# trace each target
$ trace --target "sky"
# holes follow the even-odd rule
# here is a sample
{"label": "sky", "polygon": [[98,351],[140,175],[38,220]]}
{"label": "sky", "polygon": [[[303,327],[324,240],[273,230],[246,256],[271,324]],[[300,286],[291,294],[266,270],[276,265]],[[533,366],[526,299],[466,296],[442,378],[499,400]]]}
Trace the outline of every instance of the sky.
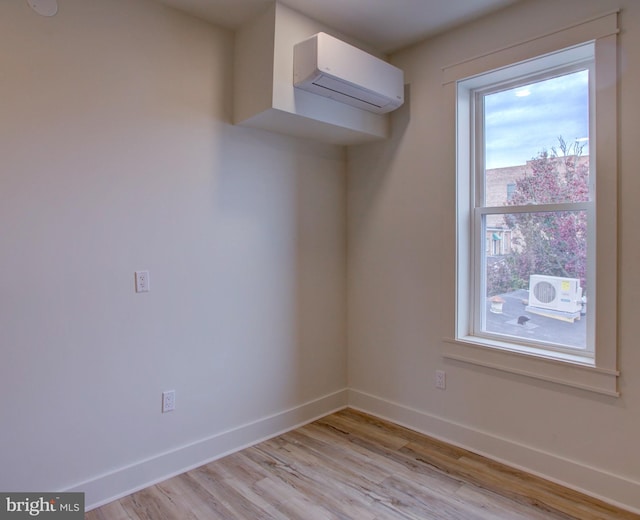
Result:
{"label": "sky", "polygon": [[569,145],[577,141],[584,146],[582,154],[588,156],[588,71],[584,70],[491,94],[485,96],[485,147],[486,169],[520,165],[535,157],[544,150],[551,152],[552,147],[558,148],[558,137],[561,136]]}

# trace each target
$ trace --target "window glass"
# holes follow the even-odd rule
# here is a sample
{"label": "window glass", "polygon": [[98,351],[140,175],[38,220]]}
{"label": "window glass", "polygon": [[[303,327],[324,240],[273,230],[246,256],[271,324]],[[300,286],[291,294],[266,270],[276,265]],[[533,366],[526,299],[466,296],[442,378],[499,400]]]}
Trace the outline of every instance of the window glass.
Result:
{"label": "window glass", "polygon": [[583,155],[589,156],[588,140],[589,134],[589,71],[585,69],[534,82],[522,84],[484,95],[485,166],[487,170],[524,164],[544,151],[550,152],[554,149],[558,150],[558,136],[562,137],[569,147],[574,143],[582,149]]}
{"label": "window glass", "polygon": [[[568,71],[544,73],[534,81],[527,80],[483,88],[476,94],[477,140],[481,153],[476,167],[478,210],[474,229],[479,236],[476,269],[478,273],[476,334],[498,336],[501,340],[538,344],[551,349],[588,351],[586,297],[588,290],[588,208],[575,205],[591,201],[589,142],[589,64]],[[530,212],[532,205],[545,211]]]}
{"label": "window glass", "polygon": [[[498,242],[501,248],[496,250],[492,247],[485,254],[486,303],[482,331],[505,336],[511,336],[525,340],[546,343],[551,347],[586,349],[586,299],[584,295],[587,289],[586,276],[586,211],[557,211],[537,213],[505,213],[485,216],[487,221],[497,219],[503,224],[487,228],[493,243]],[[505,227],[500,240],[495,240],[497,234],[493,230]]]}

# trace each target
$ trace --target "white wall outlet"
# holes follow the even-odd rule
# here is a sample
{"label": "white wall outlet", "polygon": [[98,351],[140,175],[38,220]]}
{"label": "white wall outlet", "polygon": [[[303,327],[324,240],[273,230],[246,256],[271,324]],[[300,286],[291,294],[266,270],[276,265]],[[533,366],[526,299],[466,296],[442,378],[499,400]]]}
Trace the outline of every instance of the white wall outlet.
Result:
{"label": "white wall outlet", "polygon": [[149,292],[150,288],[149,271],[135,271],[135,285],[137,293],[145,292]]}
{"label": "white wall outlet", "polygon": [[444,390],[446,387],[446,372],[442,370],[436,370],[435,377],[435,384],[436,388]]}
{"label": "white wall outlet", "polygon": [[170,390],[162,392],[162,413],[173,411],[175,408],[175,390]]}

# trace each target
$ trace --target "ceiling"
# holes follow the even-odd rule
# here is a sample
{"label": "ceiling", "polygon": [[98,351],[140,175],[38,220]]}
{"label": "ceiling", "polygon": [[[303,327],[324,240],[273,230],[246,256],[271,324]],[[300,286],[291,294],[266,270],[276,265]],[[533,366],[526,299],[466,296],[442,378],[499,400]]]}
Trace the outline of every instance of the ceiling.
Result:
{"label": "ceiling", "polygon": [[[519,0],[284,0],[283,3],[345,34],[349,35],[386,53],[392,52],[450,28],[504,7]],[[162,3],[176,8],[230,29],[235,29],[265,9],[274,0],[157,0]]]}

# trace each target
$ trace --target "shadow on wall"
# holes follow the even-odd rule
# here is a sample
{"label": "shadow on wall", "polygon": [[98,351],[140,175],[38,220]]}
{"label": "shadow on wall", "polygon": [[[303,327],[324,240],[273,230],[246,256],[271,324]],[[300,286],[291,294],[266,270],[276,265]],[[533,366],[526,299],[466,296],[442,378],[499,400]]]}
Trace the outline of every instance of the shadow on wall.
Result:
{"label": "shadow on wall", "polygon": [[[350,225],[360,229],[369,221],[368,212],[375,208],[375,201],[381,192],[391,170],[391,166],[408,127],[411,113],[411,84],[405,84],[405,102],[401,107],[390,114],[390,122],[391,128],[389,140],[353,146],[349,148],[347,160],[357,159],[359,163],[358,175],[363,175],[367,177],[367,183],[357,183],[360,186],[366,185],[366,193],[361,190],[352,192],[358,199],[357,207],[361,209],[360,213],[350,213]],[[349,192],[350,196],[355,185],[350,181]],[[349,176],[356,174],[349,171]]]}
{"label": "shadow on wall", "polygon": [[[343,389],[346,385],[346,312],[345,308],[346,250],[344,151],[342,147],[317,143],[250,128],[228,126],[224,129],[212,201],[214,226],[211,271],[215,292],[209,310],[218,323],[212,348],[219,351],[219,358],[228,360],[219,376],[237,404],[231,422],[237,424],[263,417]],[[221,399],[214,405],[223,409],[228,399]]]}
{"label": "shadow on wall", "polygon": [[[413,163],[401,163],[406,155],[401,153],[401,148],[406,146],[406,133],[410,123],[412,107],[411,85],[405,85],[405,104],[390,114],[391,131],[389,140],[351,147],[348,151],[348,241],[349,359],[353,361],[349,366],[350,385],[360,389],[384,388],[389,396],[399,396],[409,374],[397,356],[386,354],[397,349],[413,348],[426,334],[423,312],[425,303],[415,298],[425,298],[424,291],[416,290],[425,284],[418,279],[423,271],[421,249],[416,249],[415,234],[423,231],[410,223],[416,219],[415,213],[424,211],[420,196],[406,180],[408,176],[422,175],[422,165]],[[406,345],[407,338],[411,338],[412,345]]]}

